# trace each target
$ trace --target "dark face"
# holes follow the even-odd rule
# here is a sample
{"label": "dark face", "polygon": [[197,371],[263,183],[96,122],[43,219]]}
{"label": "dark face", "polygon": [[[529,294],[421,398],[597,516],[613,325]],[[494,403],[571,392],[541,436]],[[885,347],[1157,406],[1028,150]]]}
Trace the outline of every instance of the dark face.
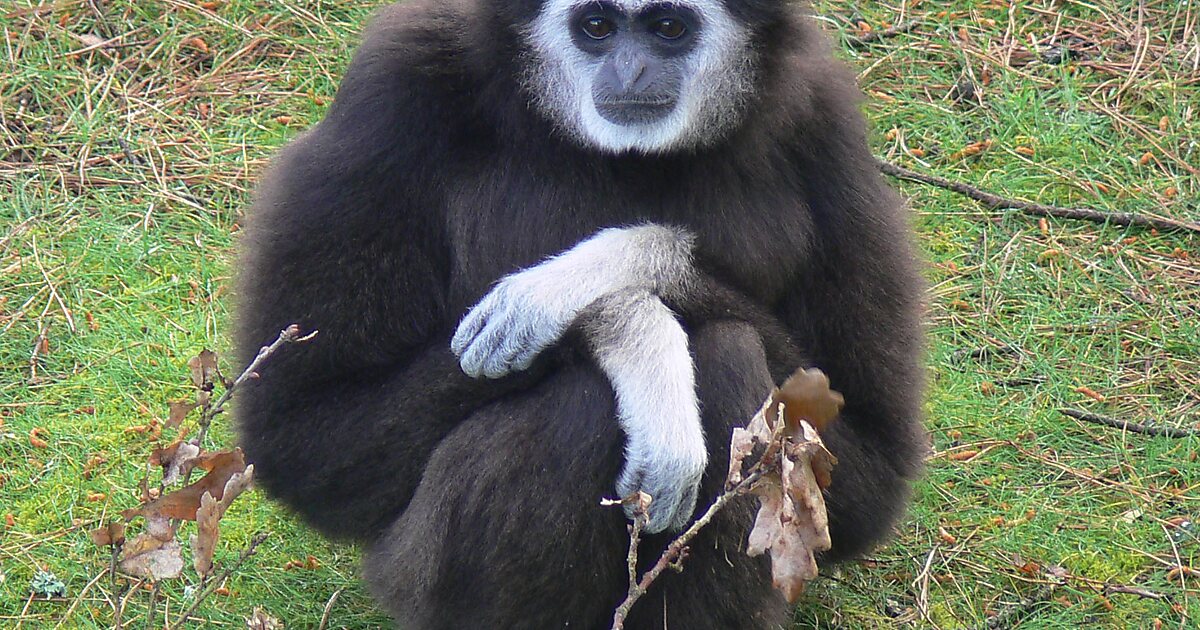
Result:
{"label": "dark face", "polygon": [[695,46],[702,25],[698,15],[686,7],[668,3],[651,3],[629,12],[610,2],[603,1],[582,5],[573,10],[570,18],[572,42],[581,51],[603,64],[592,85],[592,95],[598,114],[613,124],[624,125],[653,123],[667,116],[678,104],[683,83],[684,59]]}

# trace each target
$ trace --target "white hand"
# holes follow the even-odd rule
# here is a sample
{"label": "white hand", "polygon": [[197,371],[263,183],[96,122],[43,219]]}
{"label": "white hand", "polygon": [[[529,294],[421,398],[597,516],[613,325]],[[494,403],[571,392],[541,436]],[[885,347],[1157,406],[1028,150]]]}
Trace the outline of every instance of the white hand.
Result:
{"label": "white hand", "polygon": [[459,357],[462,370],[471,377],[499,378],[510,372],[527,369],[539,353],[557,341],[577,315],[577,307],[556,295],[544,275],[542,265],[505,278],[463,318],[451,342],[451,350]]}

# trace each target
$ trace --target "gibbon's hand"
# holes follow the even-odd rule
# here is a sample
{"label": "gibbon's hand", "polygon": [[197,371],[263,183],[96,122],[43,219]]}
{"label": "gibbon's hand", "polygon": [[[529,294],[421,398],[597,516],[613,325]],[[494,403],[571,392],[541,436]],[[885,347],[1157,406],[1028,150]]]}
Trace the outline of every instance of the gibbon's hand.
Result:
{"label": "gibbon's hand", "polygon": [[[584,333],[599,366],[609,379],[615,394],[618,419],[627,437],[624,467],[616,483],[617,494],[623,498],[641,489],[651,496],[646,531],[650,533],[680,529],[687,525],[695,509],[698,487],[708,459],[695,388],[694,366],[689,352],[687,335],[673,313],[656,296],[644,291],[633,290],[615,293],[596,302],[582,317]],[[627,516],[633,518],[633,506],[626,506]]]}
{"label": "gibbon's hand", "polygon": [[506,277],[462,318],[451,343],[451,350],[459,357],[462,370],[471,377],[499,378],[511,372],[526,370],[541,352],[559,340],[576,316],[578,308],[557,296],[552,283],[548,284],[541,265]]}
{"label": "gibbon's hand", "polygon": [[567,251],[529,268],[506,276],[462,318],[449,347],[459,358],[463,371],[473,377],[499,378],[511,372],[527,369],[541,352],[558,341],[584,308],[601,298],[619,291],[640,289],[656,293],[679,290],[691,277],[692,236],[682,230],[650,224],[632,227],[605,229]]}

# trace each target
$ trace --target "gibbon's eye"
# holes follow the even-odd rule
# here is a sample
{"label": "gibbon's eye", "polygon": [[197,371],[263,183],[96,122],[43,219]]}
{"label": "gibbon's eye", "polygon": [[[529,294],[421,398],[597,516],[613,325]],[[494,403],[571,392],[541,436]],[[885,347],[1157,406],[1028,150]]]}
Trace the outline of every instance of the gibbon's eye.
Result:
{"label": "gibbon's eye", "polygon": [[656,22],[652,28],[653,32],[664,39],[671,40],[677,39],[684,35],[687,29],[683,21],[678,19],[670,18],[665,18]]}
{"label": "gibbon's eye", "polygon": [[581,27],[584,33],[593,40],[601,40],[610,36],[615,29],[615,26],[611,20],[600,16],[591,16],[584,19],[581,23]]}

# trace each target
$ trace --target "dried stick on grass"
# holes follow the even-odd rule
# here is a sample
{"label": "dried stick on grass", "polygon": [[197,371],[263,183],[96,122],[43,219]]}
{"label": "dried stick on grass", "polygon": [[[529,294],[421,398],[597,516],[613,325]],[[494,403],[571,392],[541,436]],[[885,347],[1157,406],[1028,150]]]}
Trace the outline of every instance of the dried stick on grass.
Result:
{"label": "dried stick on grass", "polygon": [[1081,410],[1063,408],[1058,411],[1065,415],[1079,420],[1152,436],[1162,436],[1174,438],[1200,437],[1200,432],[1192,429],[1163,426],[1148,425],[1086,412]]}
{"label": "dried stick on grass", "polygon": [[912,19],[900,23],[886,29],[867,32],[861,35],[847,37],[847,45],[851,47],[861,47],[888,38],[912,31],[921,21],[917,19]]}
{"label": "dried stick on grass", "polygon": [[344,589],[340,588],[334,592],[325,605],[317,630],[325,630],[328,626],[330,618],[334,605],[335,605]]}
{"label": "dried stick on grass", "polygon": [[889,176],[939,187],[968,197],[991,209],[1013,209],[1029,215],[1089,221],[1114,225],[1153,228],[1166,231],[1182,231],[1200,233],[1200,224],[1133,213],[1100,211],[1088,208],[1067,208],[1011,199],[988,192],[968,184],[918,172],[883,160],[876,160],[881,171]]}
{"label": "dried stick on grass", "polygon": [[281,331],[276,339],[270,344],[261,348],[256,356],[237,378],[226,386],[225,390],[215,403],[203,406],[198,423],[200,427],[197,437],[192,440],[192,445],[201,446],[213,419],[218,415],[224,412],[226,405],[240,386],[248,380],[259,377],[258,370],[264,362],[285,345],[309,341],[319,333],[315,330],[306,335],[301,336],[301,328],[296,324],[292,324]]}

